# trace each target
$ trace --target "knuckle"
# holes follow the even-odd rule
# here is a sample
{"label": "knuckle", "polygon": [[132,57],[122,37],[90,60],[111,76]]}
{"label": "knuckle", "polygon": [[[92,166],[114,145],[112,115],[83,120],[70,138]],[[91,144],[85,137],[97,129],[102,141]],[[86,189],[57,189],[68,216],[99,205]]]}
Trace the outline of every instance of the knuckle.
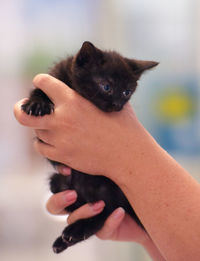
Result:
{"label": "knuckle", "polygon": [[45,143],[50,144],[51,141],[52,143],[52,139],[50,138],[49,138],[48,134],[41,131],[42,130],[39,131],[37,130],[35,131],[38,138]]}
{"label": "knuckle", "polygon": [[43,156],[47,158],[51,158],[50,152],[48,152],[44,145],[37,139],[34,141],[34,148],[36,151],[37,152]]}
{"label": "knuckle", "polygon": [[37,152],[41,154],[42,154],[42,150],[38,140],[34,140],[34,145],[33,143],[34,148],[36,151]]}

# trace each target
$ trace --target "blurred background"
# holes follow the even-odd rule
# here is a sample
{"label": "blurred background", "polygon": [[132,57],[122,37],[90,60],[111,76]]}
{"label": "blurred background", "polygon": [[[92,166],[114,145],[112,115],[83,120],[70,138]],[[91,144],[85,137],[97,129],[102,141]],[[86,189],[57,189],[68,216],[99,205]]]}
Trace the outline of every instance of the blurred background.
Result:
{"label": "blurred background", "polygon": [[88,40],[92,42],[100,48],[114,50],[130,58],[147,59],[159,61],[160,65],[154,70],[148,73],[140,80],[138,89],[132,100],[132,104],[140,120],[160,144],[196,178],[200,178],[200,44],[200,2],[196,0],[122,0],[55,0],[0,0],[0,84],[1,92],[0,115],[1,122],[0,133],[0,244],[0,260],[5,261],[17,260],[24,261],[31,261],[78,260],[96,261],[109,260],[151,260],[139,245],[134,244],[103,241],[93,238],[59,255],[52,254],[51,244],[64,227],[66,221],[49,215],[45,209],[45,203],[48,197],[48,179],[51,169],[47,162],[35,153],[32,148],[32,141],[33,135],[30,130],[19,125],[14,118],[12,110],[15,102],[27,95],[32,87],[31,80],[35,74],[48,71],[53,63],[66,56],[77,52],[83,41]]}

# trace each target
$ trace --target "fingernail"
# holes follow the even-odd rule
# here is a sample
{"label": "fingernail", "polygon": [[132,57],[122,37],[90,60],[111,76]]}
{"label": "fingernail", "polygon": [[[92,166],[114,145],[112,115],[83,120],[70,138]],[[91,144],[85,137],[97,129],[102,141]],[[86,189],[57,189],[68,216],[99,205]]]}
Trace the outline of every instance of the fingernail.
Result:
{"label": "fingernail", "polygon": [[63,196],[64,201],[67,202],[65,201],[70,202],[75,201],[77,197],[77,195],[75,191],[66,191]]}
{"label": "fingernail", "polygon": [[102,201],[99,201],[91,205],[93,210],[93,211],[97,212],[103,209],[105,205],[104,201],[100,200]]}
{"label": "fingernail", "polygon": [[124,214],[125,213],[124,209],[120,207],[121,208],[116,209],[114,213],[113,212],[113,216],[116,220],[117,219],[121,218]]}
{"label": "fingernail", "polygon": [[66,166],[59,166],[58,169],[59,172],[64,175],[70,175],[71,173],[71,168],[70,168]]}

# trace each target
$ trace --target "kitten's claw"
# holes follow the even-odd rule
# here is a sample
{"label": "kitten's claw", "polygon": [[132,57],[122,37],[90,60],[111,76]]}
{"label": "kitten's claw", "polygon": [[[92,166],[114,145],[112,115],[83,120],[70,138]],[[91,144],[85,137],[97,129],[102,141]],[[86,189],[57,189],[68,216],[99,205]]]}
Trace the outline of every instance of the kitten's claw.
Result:
{"label": "kitten's claw", "polygon": [[54,110],[53,105],[52,103],[48,103],[43,101],[33,101],[29,100],[29,101],[21,106],[22,110],[28,114],[28,115],[39,116],[44,116],[44,115],[53,113]]}
{"label": "kitten's claw", "polygon": [[80,225],[76,223],[72,224],[65,228],[61,235],[62,239],[68,246],[68,247],[73,245],[77,243],[86,239],[86,236],[84,232],[84,228],[82,227],[82,223],[80,223]]}
{"label": "kitten's claw", "polygon": [[71,246],[75,244],[77,242],[76,238],[75,240],[72,236],[67,236],[66,234],[62,234],[62,236],[61,236],[63,241],[68,245],[66,246]]}

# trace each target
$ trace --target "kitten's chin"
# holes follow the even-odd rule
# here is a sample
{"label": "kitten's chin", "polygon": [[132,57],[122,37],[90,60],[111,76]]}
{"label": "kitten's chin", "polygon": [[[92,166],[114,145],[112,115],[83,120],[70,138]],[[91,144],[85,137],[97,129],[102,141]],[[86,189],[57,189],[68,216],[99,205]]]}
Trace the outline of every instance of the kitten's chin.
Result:
{"label": "kitten's chin", "polygon": [[114,109],[105,102],[103,103],[97,103],[96,101],[95,105],[100,109],[105,112],[112,112],[113,110]]}
{"label": "kitten's chin", "polygon": [[112,112],[117,111],[115,112],[122,110],[123,106],[124,105],[119,104],[115,105],[117,104],[112,104],[104,102],[105,103],[96,104],[98,103],[94,104],[103,111],[106,112]]}
{"label": "kitten's chin", "polygon": [[103,111],[108,112],[113,112],[113,109],[111,108],[107,108]]}
{"label": "kitten's chin", "polygon": [[123,107],[118,108],[108,107],[106,108],[101,108],[103,111],[108,112],[115,112],[113,111],[117,112],[121,110],[122,108]]}
{"label": "kitten's chin", "polygon": [[113,111],[117,112],[121,111],[123,107],[123,105],[111,105],[113,106],[108,108],[108,112],[115,112]]}
{"label": "kitten's chin", "polygon": [[110,106],[108,106],[104,105],[106,106],[101,105],[103,106],[98,106],[99,108],[105,112],[113,112],[114,110],[114,108]]}

